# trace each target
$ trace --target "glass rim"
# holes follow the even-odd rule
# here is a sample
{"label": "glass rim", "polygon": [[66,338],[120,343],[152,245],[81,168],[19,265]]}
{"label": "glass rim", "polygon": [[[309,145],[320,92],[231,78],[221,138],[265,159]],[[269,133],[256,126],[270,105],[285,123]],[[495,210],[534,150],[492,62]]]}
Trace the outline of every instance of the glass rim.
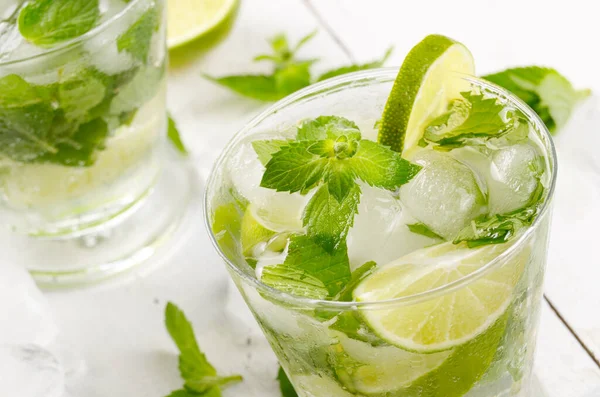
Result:
{"label": "glass rim", "polygon": [[17,64],[42,58],[69,50],[101,33],[114,23],[119,20],[140,2],[145,0],[132,0],[121,10],[102,23],[94,27],[82,35],[66,41],[41,53],[7,61],[0,61],[0,67]]}
{"label": "glass rim", "polygon": [[557,158],[555,146],[549,131],[539,116],[522,100],[504,88],[477,77],[456,72],[451,72],[460,78],[485,88],[497,95],[504,97],[527,117],[527,119],[542,136],[542,142],[550,158],[550,184],[546,199],[540,212],[530,227],[513,241],[511,246],[474,272],[450,283],[427,291],[403,297],[379,301],[345,302],[307,298],[286,293],[265,284],[245,272],[224,254],[216,240],[209,217],[209,210],[211,206],[209,194],[216,181],[217,172],[226,160],[232,148],[250,131],[271,115],[304,98],[314,94],[328,92],[337,87],[365,79],[382,78],[389,78],[389,81],[395,81],[399,67],[386,67],[364,71],[354,72],[320,82],[305,88],[280,100],[256,116],[234,135],[222,151],[210,172],[204,195],[203,206],[205,218],[205,223],[212,245],[231,271],[235,272],[242,280],[260,292],[278,301],[297,308],[329,310],[384,309],[399,305],[415,304],[458,289],[462,287],[486,272],[518,250],[538,228],[550,209],[554,193],[557,175]]}

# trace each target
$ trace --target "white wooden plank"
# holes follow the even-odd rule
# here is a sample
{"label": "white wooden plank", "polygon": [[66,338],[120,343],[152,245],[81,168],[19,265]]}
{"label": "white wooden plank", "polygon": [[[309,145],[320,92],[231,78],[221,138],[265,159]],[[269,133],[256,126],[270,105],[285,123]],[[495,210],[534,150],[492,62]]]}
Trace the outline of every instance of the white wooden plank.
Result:
{"label": "white wooden plank", "polygon": [[[178,373],[174,346],[170,340],[163,325],[163,312],[166,301],[171,300],[183,308],[194,322],[201,345],[215,365],[225,373],[242,373],[248,380],[242,385],[227,392],[225,396],[263,397],[275,394],[276,360],[263,338],[247,345],[248,335],[240,330],[235,318],[226,316],[223,311],[228,279],[223,262],[214,251],[204,230],[204,222],[199,210],[202,192],[200,187],[173,256],[164,259],[164,265],[149,274],[152,264],[112,283],[89,289],[48,293],[50,303],[59,321],[63,341],[75,351],[80,351],[88,367],[85,372],[69,379],[69,389],[73,396],[97,397],[164,396],[182,385]],[[238,17],[229,36],[216,47],[200,53],[190,62],[172,67],[169,73],[168,104],[180,126],[184,139],[203,180],[219,151],[236,131],[267,104],[242,98],[203,79],[199,73],[204,72],[215,75],[242,74],[264,71],[264,65],[251,63],[254,56],[269,50],[266,39],[280,32],[286,32],[293,43],[317,27],[318,23],[300,0],[290,0],[281,4],[266,0],[242,1]],[[320,33],[303,49],[303,56],[322,58],[316,70],[348,63],[347,59],[327,34]]]}
{"label": "white wooden plank", "polygon": [[546,64],[557,68],[578,84],[600,88],[600,75],[597,71],[597,54],[591,48],[594,38],[600,37],[600,26],[597,22],[596,2],[588,0],[571,0],[567,3],[557,1],[531,0],[478,1],[474,0],[436,1],[344,0],[307,0],[320,13],[358,60],[363,61],[380,56],[390,44],[395,44],[396,51],[389,65],[400,64],[408,50],[425,36],[432,33],[440,33],[464,42],[475,56],[479,73],[484,74],[504,68],[510,65]]}
{"label": "white wooden plank", "polygon": [[[538,335],[536,360],[534,366],[537,386],[541,397],[595,397],[600,396],[600,370],[568,330],[550,308],[548,304],[544,301]],[[533,397],[538,397],[534,393]]]}

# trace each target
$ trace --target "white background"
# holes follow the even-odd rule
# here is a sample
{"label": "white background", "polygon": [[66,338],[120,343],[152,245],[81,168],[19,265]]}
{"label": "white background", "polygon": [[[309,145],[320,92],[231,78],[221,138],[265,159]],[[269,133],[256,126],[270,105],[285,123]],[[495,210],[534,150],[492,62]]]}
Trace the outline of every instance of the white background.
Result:
{"label": "white background", "polygon": [[[279,396],[274,378],[278,364],[263,338],[227,309],[228,285],[226,270],[209,243],[199,208],[200,196],[208,169],[228,139],[266,105],[237,96],[200,78],[200,72],[221,75],[264,71],[262,65],[250,63],[254,55],[270,51],[265,39],[284,30],[294,41],[316,28],[321,32],[302,52],[308,58],[319,57],[318,71],[356,61],[365,62],[380,56],[392,44],[396,48],[388,66],[399,65],[409,48],[429,33],[443,33],[465,43],[473,52],[481,75],[511,66],[538,64],[556,67],[580,87],[600,89],[599,26],[596,0],[545,1],[515,0],[394,1],[390,0],[242,0],[237,21],[229,37],[211,50],[175,54],[169,76],[168,105],[178,122],[199,174],[196,198],[176,241],[153,262],[121,278],[91,288],[47,293],[62,331],[62,341],[83,355],[87,369],[69,383],[70,393],[77,397],[162,397],[180,387],[175,349],[162,323],[165,303],[171,300],[184,309],[194,323],[200,345],[221,373],[242,373],[247,381],[224,392],[225,397],[272,397]],[[600,103],[596,97],[580,108],[572,125],[558,139],[560,174],[546,287],[547,298],[589,350],[589,355],[548,303],[544,302],[535,374],[549,397],[600,397],[600,368],[590,355],[600,356],[600,257],[596,250],[600,209]]]}

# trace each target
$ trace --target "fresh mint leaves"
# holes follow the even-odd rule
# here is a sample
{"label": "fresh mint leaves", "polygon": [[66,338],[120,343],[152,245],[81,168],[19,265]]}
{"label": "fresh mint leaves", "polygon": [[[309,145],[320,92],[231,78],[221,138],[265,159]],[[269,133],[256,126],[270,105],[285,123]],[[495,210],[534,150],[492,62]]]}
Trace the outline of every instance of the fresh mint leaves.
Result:
{"label": "fresh mint leaves", "polygon": [[306,120],[298,126],[297,141],[256,141],[253,146],[265,167],[260,186],[278,191],[307,194],[312,190],[316,189],[304,210],[302,218],[306,234],[292,236],[289,243],[288,254],[283,264],[264,269],[261,280],[267,284],[289,293],[317,299],[333,298],[351,283],[346,243],[346,237],[353,224],[360,200],[361,190],[358,181],[383,189],[394,190],[409,181],[421,168],[401,158],[400,154],[369,140],[362,139],[358,126],[352,121],[336,116],[322,116],[312,120]]}
{"label": "fresh mint leaves", "polygon": [[554,69],[544,67],[530,66],[508,69],[498,73],[482,76],[487,80],[505,88],[515,94],[531,107],[541,118],[552,133],[556,132],[565,125],[575,105],[582,99],[590,95],[590,90],[576,90],[566,78]]}
{"label": "fresh mint leaves", "polygon": [[147,10],[124,34],[117,39],[117,48],[119,52],[125,51],[132,55],[134,58],[143,63],[147,61],[151,46],[151,39],[154,31],[159,29],[159,15],[156,7],[152,7]]}
{"label": "fresh mint leaves", "polygon": [[188,152],[181,138],[177,125],[175,121],[169,113],[168,115],[168,127],[167,134],[168,138],[176,149],[183,155],[188,155]]}
{"label": "fresh mint leaves", "polygon": [[441,148],[450,149],[461,147],[470,144],[475,140],[485,141],[494,138],[499,138],[514,129],[517,122],[511,118],[506,122],[501,115],[505,107],[498,103],[496,98],[486,98],[481,94],[475,94],[468,92],[461,92],[463,98],[455,100],[451,103],[449,111],[433,120],[426,128],[423,137],[425,141],[437,145]]}
{"label": "fresh mint leaves", "polygon": [[295,390],[283,368],[279,367],[278,374],[276,380],[278,380],[282,397],[299,397]]}
{"label": "fresh mint leaves", "polygon": [[361,65],[351,65],[335,69],[325,73],[313,80],[310,69],[317,60],[313,59],[303,60],[297,58],[298,50],[315,36],[316,30],[301,39],[294,47],[290,46],[286,36],[281,34],[275,36],[269,41],[273,54],[262,54],[255,57],[253,61],[267,61],[273,63],[273,70],[270,74],[258,75],[238,75],[219,77],[214,77],[203,74],[204,77],[237,93],[244,96],[264,101],[276,101],[298,90],[308,86],[316,81],[320,81],[343,74],[366,69],[381,67],[391,54],[391,49],[388,50],[382,59]]}
{"label": "fresh mint leaves", "polygon": [[208,361],[206,357],[201,351],[197,343],[192,326],[182,311],[172,303],[168,302],[165,311],[165,322],[167,330],[180,351],[179,360],[179,369],[182,377],[185,382],[184,389],[179,390],[170,394],[169,397],[207,396],[214,397],[220,397],[220,389],[229,385],[242,381],[242,377],[237,375],[222,377],[217,375],[217,371]]}
{"label": "fresh mint leaves", "polygon": [[50,47],[64,41],[79,37],[93,28],[100,17],[99,0],[32,0],[27,2],[26,6],[21,10],[18,21],[19,31],[24,38],[35,45],[43,47]]}

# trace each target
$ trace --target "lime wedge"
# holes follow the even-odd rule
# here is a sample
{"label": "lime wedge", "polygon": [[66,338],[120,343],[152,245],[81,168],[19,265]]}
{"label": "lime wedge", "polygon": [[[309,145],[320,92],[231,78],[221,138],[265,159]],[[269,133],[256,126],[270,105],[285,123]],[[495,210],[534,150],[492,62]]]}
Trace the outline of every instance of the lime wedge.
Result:
{"label": "lime wedge", "polygon": [[340,333],[338,338],[340,343],[333,347],[337,361],[334,366],[337,377],[350,391],[361,394],[370,395],[377,395],[405,388],[426,374],[431,372],[441,365],[450,355],[452,351],[445,351],[429,354],[420,354],[403,350],[393,346],[386,346],[374,347],[367,343],[352,339]]}
{"label": "lime wedge", "polygon": [[242,219],[241,228],[241,241],[243,253],[247,257],[255,257],[254,248],[261,243],[268,243],[269,250],[277,252],[282,251],[285,247],[289,233],[302,230],[302,225],[301,220],[290,206],[290,213],[284,213],[285,207],[280,207],[272,211],[250,203]]}
{"label": "lime wedge", "polygon": [[168,0],[168,11],[167,46],[171,49],[183,45],[209,32],[219,25],[228,17],[235,8],[237,0]]}
{"label": "lime wedge", "polygon": [[379,143],[389,146],[394,150],[403,153],[403,157],[410,157],[410,152],[416,148],[422,136],[425,126],[434,118],[444,113],[450,100],[460,97],[459,93],[470,89],[469,84],[460,78],[451,76],[452,72],[474,75],[475,70],[472,55],[465,46],[449,38],[439,35],[429,35],[412,49],[404,60],[386,104],[381,122],[378,138]]}
{"label": "lime wedge", "polygon": [[361,313],[366,322],[378,336],[391,344],[410,351],[429,353],[454,348],[472,340],[496,323],[510,305],[513,291],[529,258],[530,244],[510,254],[510,258],[477,276],[473,274],[507,250],[513,244],[490,245],[474,249],[448,242],[416,251],[382,267],[364,280],[354,291],[355,301],[382,301],[419,294],[450,284],[472,274],[474,279],[461,286],[415,304],[400,305],[384,310],[365,310]]}

